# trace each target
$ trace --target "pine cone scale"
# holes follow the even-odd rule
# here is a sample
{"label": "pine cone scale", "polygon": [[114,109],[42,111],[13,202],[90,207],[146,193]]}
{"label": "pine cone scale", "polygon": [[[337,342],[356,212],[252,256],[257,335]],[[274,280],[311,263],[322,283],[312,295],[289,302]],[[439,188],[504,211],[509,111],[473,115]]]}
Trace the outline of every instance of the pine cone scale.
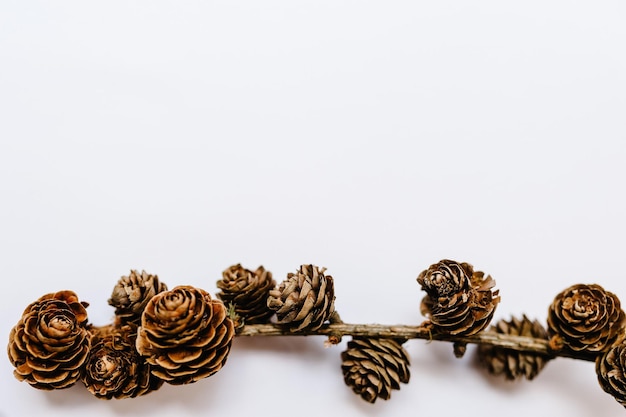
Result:
{"label": "pine cone scale", "polygon": [[605,352],[597,357],[595,367],[598,381],[603,391],[613,396],[616,401],[626,408],[626,340],[623,339],[613,345]]}
{"label": "pine cone scale", "polygon": [[167,353],[167,357],[172,363],[177,364],[183,364],[188,362],[192,362],[198,359],[202,354],[202,349],[193,349],[189,348],[184,350],[177,350],[171,351]]}
{"label": "pine cone scale", "polygon": [[167,286],[159,280],[158,276],[150,274],[145,271],[138,272],[135,270],[131,270],[129,276],[122,276],[114,288],[108,303],[116,309],[115,312],[117,318],[121,324],[131,323],[137,325],[140,323],[142,313],[148,302],[152,297],[159,293],[167,290]]}
{"label": "pine cone scale", "polygon": [[62,362],[57,362],[50,366],[47,365],[47,361],[29,356],[25,358],[25,363],[28,367],[30,369],[35,372],[40,371],[52,371],[57,369],[62,366]]}
{"label": "pine cone scale", "polygon": [[305,317],[312,311],[316,301],[316,296],[313,292],[309,292],[301,304],[299,312],[293,320],[298,321],[304,320]]}
{"label": "pine cone scale", "polygon": [[474,271],[472,265],[444,259],[418,274],[417,280],[426,294],[422,300],[420,311],[429,318],[434,329],[452,335],[473,335],[484,329],[492,319],[496,307],[500,300],[499,291],[493,290],[495,283],[492,277],[480,271]]}
{"label": "pine cone scale", "polygon": [[[45,374],[41,374],[35,371],[32,375],[35,381],[44,384],[56,384],[61,383],[69,378],[71,374],[70,371],[66,371],[58,372],[52,375]],[[57,389],[59,387],[54,387]]]}
{"label": "pine cone scale", "polygon": [[213,336],[210,342],[206,344],[206,348],[212,349],[217,347],[223,344],[228,337],[228,339],[232,338],[232,331],[229,327],[225,326],[221,326],[213,330]]}
{"label": "pine cone scale", "polygon": [[[530,381],[540,372],[551,357],[547,355],[532,353],[525,353],[511,350],[504,348],[486,345],[479,345],[477,352],[480,363],[493,375],[502,375],[508,380],[514,380],[524,377]],[[548,339],[548,331],[536,320],[532,321],[524,315],[519,319],[514,317],[509,320],[501,320],[486,331],[501,334],[529,337],[546,340]]]}
{"label": "pine cone scale", "polygon": [[98,398],[105,399],[120,398],[132,398],[146,394],[156,390],[162,385],[162,381],[151,375],[150,370],[150,365],[141,359],[135,348],[136,336],[136,327],[131,321],[126,324],[98,330],[93,338],[94,342],[91,355],[86,365],[84,374],[81,378],[86,388]]}
{"label": "pine cone scale", "polygon": [[289,273],[286,279],[281,283],[279,287],[269,292],[267,306],[276,313],[278,323],[286,326],[290,331],[295,332],[306,330],[317,330],[328,320],[334,312],[334,294],[333,277],[324,274],[325,268],[319,268],[314,265],[302,265],[297,273]]}
{"label": "pine cone scale", "polygon": [[31,355],[31,360],[37,358],[41,360],[48,360],[56,355],[56,351],[46,351],[41,347],[38,346],[34,343],[25,343],[19,339],[15,340],[20,342],[12,346],[10,352],[17,352],[18,349]]}
{"label": "pine cone scale", "polygon": [[240,317],[243,322],[250,324],[268,322],[270,318],[274,315],[274,311],[268,307],[268,299],[270,291],[275,287],[276,283],[273,279],[271,273],[260,266],[254,271],[243,268],[240,263],[230,267],[222,272],[222,279],[217,282],[217,286],[222,292],[218,292],[217,297],[227,305],[232,305],[234,309],[234,313]]}
{"label": "pine cone scale", "polygon": [[401,342],[394,339],[383,339],[355,337],[348,343],[347,349],[342,354],[342,369],[345,383],[366,401],[373,403],[379,398],[386,400],[390,398],[392,389],[400,389],[400,383],[407,383],[410,377],[408,356],[402,347]]}
{"label": "pine cone scale", "polygon": [[563,348],[573,351],[582,351],[597,354],[606,350],[624,333],[624,325],[626,321],[626,316],[620,305],[619,299],[613,294],[605,290],[597,284],[577,284],[567,288],[557,295],[548,309],[548,328],[551,338],[550,344],[554,348]]}
{"label": "pine cone scale", "polygon": [[[187,286],[179,286],[172,290],[161,293],[150,300],[144,311],[136,342],[137,351],[153,366],[150,372],[171,384],[178,385],[194,382],[218,371],[225,363],[234,334],[234,323],[227,317],[226,309],[222,301],[212,299],[208,293],[198,288]],[[183,312],[181,306],[185,306],[187,311]]]}
{"label": "pine cone scale", "polygon": [[70,291],[59,291],[61,292],[47,294],[41,297],[26,308],[20,321],[10,332],[7,353],[12,364],[15,368],[14,374],[19,380],[26,381],[34,387],[47,390],[64,388],[72,385],[78,380],[82,366],[89,354],[90,339],[86,327],[87,315],[84,304],[80,303],[76,294]]}

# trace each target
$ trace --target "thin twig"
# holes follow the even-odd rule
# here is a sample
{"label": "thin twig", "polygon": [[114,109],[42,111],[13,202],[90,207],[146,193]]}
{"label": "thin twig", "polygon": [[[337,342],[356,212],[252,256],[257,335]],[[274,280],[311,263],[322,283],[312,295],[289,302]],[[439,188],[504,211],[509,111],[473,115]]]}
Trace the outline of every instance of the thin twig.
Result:
{"label": "thin twig", "polygon": [[595,356],[578,352],[560,351],[556,352],[550,349],[547,340],[521,336],[516,336],[484,331],[472,336],[457,336],[433,332],[432,327],[424,325],[413,326],[409,325],[356,324],[343,323],[325,324],[320,329],[312,331],[308,330],[296,332],[291,331],[285,327],[277,324],[258,324],[246,325],[237,331],[237,336],[245,337],[260,336],[304,336],[321,335],[328,336],[345,335],[383,338],[416,339],[432,340],[473,344],[482,344],[491,345],[515,351],[540,354],[554,357],[558,356],[589,361],[595,361]]}

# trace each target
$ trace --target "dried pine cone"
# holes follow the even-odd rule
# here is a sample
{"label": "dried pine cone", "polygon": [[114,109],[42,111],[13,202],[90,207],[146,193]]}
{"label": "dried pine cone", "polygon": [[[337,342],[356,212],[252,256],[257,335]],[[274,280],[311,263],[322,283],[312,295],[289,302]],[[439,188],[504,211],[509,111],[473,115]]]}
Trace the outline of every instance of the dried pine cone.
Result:
{"label": "dried pine cone", "polygon": [[374,403],[378,397],[387,401],[390,397],[392,389],[400,389],[400,383],[408,383],[410,376],[408,355],[402,346],[402,342],[394,339],[355,337],[347,345],[347,350],[341,353],[342,363],[342,369],[345,383],[350,387],[367,402]]}
{"label": "dried pine cone", "polygon": [[421,313],[430,318],[430,323],[434,329],[443,333],[455,335],[474,335],[486,327],[492,318],[496,307],[500,300],[497,290],[492,290],[496,282],[489,276],[485,277],[483,272],[473,270],[472,264],[460,263],[450,260],[442,260],[420,273],[416,280],[427,294],[422,300]]}
{"label": "dried pine cone", "polygon": [[276,312],[279,324],[285,324],[293,332],[304,330],[317,330],[330,318],[334,311],[334,289],[333,278],[329,275],[324,275],[325,269],[312,265],[302,265],[297,273],[290,273],[277,289],[271,290],[267,302],[268,307]]}
{"label": "dried pine cone", "polygon": [[596,360],[596,371],[599,383],[603,390],[613,396],[620,404],[626,408],[626,341],[622,340],[621,342],[614,345],[607,351],[603,354],[598,356]]}
{"label": "dried pine cone", "polygon": [[37,388],[47,390],[66,388],[74,384],[80,378],[84,364],[88,357],[90,345],[90,335],[86,328],[88,318],[86,310],[87,303],[81,303],[73,291],[61,291],[44,295],[25,309],[22,318],[10,332],[8,348],[9,359],[15,368],[14,374],[17,379],[27,382]]}
{"label": "dried pine cone", "polygon": [[267,300],[270,291],[276,286],[276,282],[273,280],[271,272],[267,271],[261,266],[254,271],[243,268],[240,263],[230,267],[222,273],[223,278],[217,282],[217,287],[222,291],[215,294],[227,305],[233,305],[235,313],[241,317],[247,324],[267,323],[275,312],[267,307]]}
{"label": "dried pine cone", "polygon": [[167,290],[167,286],[159,280],[158,276],[149,274],[143,271],[139,274],[136,270],[132,270],[128,276],[122,276],[114,288],[111,297],[107,302],[112,306],[116,308],[115,313],[117,318],[123,323],[133,323],[138,325],[141,320],[141,315],[148,302],[154,295]]}
{"label": "dried pine cone", "polygon": [[133,398],[157,390],[164,382],[150,373],[150,365],[143,360],[135,349],[136,328],[129,326],[125,326],[121,328],[107,328],[103,331],[96,333],[92,340],[92,346],[89,359],[86,364],[82,380],[87,389],[98,398],[105,399],[112,399]]}
{"label": "dried pine cone", "polygon": [[566,349],[573,351],[582,351],[596,354],[607,349],[624,333],[625,313],[621,308],[619,299],[613,294],[605,290],[597,284],[577,284],[569,287],[557,295],[549,308],[548,315],[548,330],[551,337],[550,342],[550,347],[555,350]]}
{"label": "dried pine cone", "polygon": [[[479,345],[477,352],[480,363],[493,375],[502,375],[508,380],[514,380],[524,377],[530,381],[540,372],[551,357],[551,356],[534,353],[526,353],[499,347],[484,345]],[[548,335],[546,329],[536,320],[532,321],[524,315],[521,320],[514,317],[510,320],[500,320],[487,331],[500,334],[530,337],[548,340]]]}
{"label": "dried pine cone", "polygon": [[178,286],[171,290],[159,293],[151,299],[144,310],[136,341],[136,347],[139,354],[146,357],[146,361],[152,366],[151,373],[173,385],[192,383],[216,373],[225,364],[234,333],[233,322],[228,318],[226,309],[222,301],[213,298],[204,290],[190,286]]}

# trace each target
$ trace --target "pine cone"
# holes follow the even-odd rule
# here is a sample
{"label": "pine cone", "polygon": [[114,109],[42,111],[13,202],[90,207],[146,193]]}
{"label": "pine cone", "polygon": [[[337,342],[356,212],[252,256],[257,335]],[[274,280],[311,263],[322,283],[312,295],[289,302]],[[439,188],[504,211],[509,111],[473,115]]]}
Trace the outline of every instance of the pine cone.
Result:
{"label": "pine cone", "polygon": [[167,286],[159,280],[158,276],[149,274],[144,271],[139,273],[135,270],[131,270],[129,276],[122,276],[114,288],[111,297],[108,302],[111,306],[115,307],[115,314],[122,324],[127,323],[133,323],[139,325],[141,320],[141,315],[148,302],[154,295],[167,290]]}
{"label": "pine cone", "polygon": [[86,310],[87,303],[81,303],[73,291],[61,291],[44,295],[25,309],[22,318],[10,332],[8,348],[9,359],[15,368],[14,376],[21,381],[26,381],[36,388],[47,390],[67,388],[79,380],[84,364],[88,357],[90,345],[90,335],[86,328],[88,318]]}
{"label": "pine cone", "polygon": [[387,401],[390,397],[392,389],[400,389],[400,383],[408,383],[410,378],[408,355],[402,346],[402,342],[394,339],[355,337],[347,345],[347,350],[341,353],[342,363],[342,369],[345,383],[350,387],[367,402],[374,403],[378,397]]}
{"label": "pine cone", "polygon": [[[503,375],[508,380],[514,380],[524,377],[530,381],[540,372],[551,357],[546,355],[531,353],[525,353],[504,348],[486,345],[479,345],[477,352],[480,363],[493,375]],[[507,335],[522,336],[548,340],[548,335],[546,329],[536,320],[532,321],[524,315],[521,320],[514,317],[509,321],[503,320],[498,321],[496,325],[492,325],[488,331],[489,332]]]}
{"label": "pine cone", "polygon": [[230,267],[222,273],[223,278],[217,282],[217,287],[223,291],[216,294],[226,305],[233,304],[235,313],[241,317],[246,323],[250,324],[267,323],[275,312],[267,307],[267,300],[270,290],[274,289],[276,283],[272,278],[271,272],[267,271],[261,266],[254,271],[243,268],[240,263]]}
{"label": "pine cone", "polygon": [[105,399],[112,399],[133,398],[157,390],[164,382],[150,373],[150,365],[143,360],[135,349],[136,329],[130,326],[125,326],[121,328],[108,328],[103,332],[97,332],[92,339],[92,346],[89,359],[86,364],[82,380],[87,389],[98,398]]}
{"label": "pine cone", "polygon": [[621,308],[619,299],[613,294],[605,290],[597,284],[577,284],[567,288],[557,295],[549,308],[548,315],[548,330],[550,337],[550,347],[555,350],[566,349],[573,351],[582,351],[596,354],[607,349],[624,333],[625,313]]}
{"label": "pine cone", "polygon": [[231,345],[234,332],[233,322],[228,318],[226,309],[222,301],[213,298],[204,290],[190,286],[179,286],[169,291],[159,293],[150,300],[143,312],[141,325],[138,330],[136,345],[137,350],[152,367],[152,374],[174,385],[192,383],[216,373],[225,364]]}
{"label": "pine cone", "polygon": [[600,355],[596,358],[596,371],[599,383],[603,390],[614,397],[620,404],[626,408],[626,341],[622,341],[614,345],[604,353]]}
{"label": "pine cone", "polygon": [[334,311],[334,289],[333,278],[329,275],[323,275],[326,269],[311,265],[302,265],[297,273],[290,273],[277,289],[271,290],[267,302],[268,307],[276,312],[279,324],[285,324],[293,332],[304,330],[317,330],[330,318]]}
{"label": "pine cone", "polygon": [[456,335],[474,335],[486,327],[492,318],[500,299],[498,290],[492,290],[496,282],[489,276],[485,277],[483,272],[473,270],[472,264],[460,263],[450,260],[442,260],[419,274],[417,281],[427,294],[422,300],[421,307],[422,314],[428,317],[433,328],[442,333]]}

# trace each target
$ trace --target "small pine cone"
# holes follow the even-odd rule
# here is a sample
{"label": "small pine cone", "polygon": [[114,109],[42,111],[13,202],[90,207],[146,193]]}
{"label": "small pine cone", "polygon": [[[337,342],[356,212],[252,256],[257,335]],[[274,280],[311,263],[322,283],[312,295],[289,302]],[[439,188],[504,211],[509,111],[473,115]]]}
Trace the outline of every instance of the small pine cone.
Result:
{"label": "small pine cone", "polygon": [[312,265],[302,265],[297,273],[290,273],[277,289],[270,290],[267,302],[268,307],[276,312],[279,324],[287,325],[290,331],[295,332],[303,330],[317,330],[328,320],[334,312],[334,287],[333,278],[329,275],[324,275],[325,269]]}
{"label": "small pine cone", "polygon": [[603,390],[614,397],[620,404],[626,408],[626,341],[623,340],[615,344],[608,350],[596,358],[596,371],[599,383]]}
{"label": "small pine cone", "polygon": [[217,286],[221,291],[216,294],[225,304],[234,306],[234,312],[238,315],[248,324],[253,324],[266,323],[274,315],[274,311],[269,309],[267,305],[267,300],[269,293],[276,285],[271,273],[260,266],[254,271],[243,268],[240,263],[230,267],[222,273],[223,278],[217,282]]}
{"label": "small pine cone", "polygon": [[204,290],[190,286],[178,286],[171,290],[159,293],[150,300],[143,313],[141,324],[138,330],[136,345],[137,350],[152,367],[152,374],[173,385],[192,383],[212,375],[221,369],[225,363],[229,352],[234,334],[233,322],[227,317],[227,310],[222,301],[213,298]]}
{"label": "small pine cone", "polygon": [[408,383],[410,376],[408,355],[402,346],[402,341],[393,339],[377,338],[354,337],[347,345],[347,350],[341,353],[342,363],[342,369],[345,383],[350,387],[367,402],[374,403],[378,397],[387,401],[390,397],[392,389],[400,389],[400,383]]}
{"label": "small pine cone", "polygon": [[548,315],[548,330],[550,337],[550,347],[554,350],[566,349],[578,352],[587,352],[595,355],[607,349],[624,333],[625,313],[621,308],[619,299],[612,293],[605,290],[597,284],[577,284],[567,288],[557,295],[549,308]]}
{"label": "small pine cone", "polygon": [[73,291],[62,291],[44,295],[25,309],[19,322],[10,330],[8,353],[10,361],[15,368],[14,376],[21,381],[26,381],[36,388],[46,390],[67,388],[79,380],[90,350],[90,334],[86,328],[88,319],[86,309],[87,303],[81,303]]}
{"label": "small pine cone", "polygon": [[111,297],[108,301],[109,305],[115,307],[115,314],[122,324],[127,323],[133,323],[139,325],[142,313],[149,300],[155,295],[159,293],[167,290],[167,286],[159,280],[158,276],[149,274],[144,271],[139,273],[135,270],[131,270],[129,275],[121,277],[114,288]]}
{"label": "small pine cone", "polygon": [[164,382],[150,373],[150,365],[143,360],[135,349],[136,328],[129,326],[124,326],[120,328],[109,328],[104,332],[97,332],[92,339],[92,346],[89,359],[86,364],[82,380],[87,389],[98,398],[105,399],[113,399],[133,398],[157,390]]}
{"label": "small pine cone", "polygon": [[[477,351],[480,362],[492,375],[502,375],[508,380],[514,380],[524,377],[530,381],[540,372],[551,357],[547,355],[532,353],[524,353],[504,348],[486,345],[480,345]],[[500,320],[486,332],[508,335],[529,337],[547,340],[548,336],[546,329],[536,320],[532,321],[524,315],[521,320],[514,317],[510,321]]]}
{"label": "small pine cone", "polygon": [[438,331],[446,334],[459,335],[473,335],[484,329],[490,323],[500,299],[498,290],[492,290],[496,282],[489,276],[485,276],[483,272],[473,270],[472,264],[460,263],[450,260],[442,260],[420,273],[416,280],[427,294],[422,300],[421,312],[430,319],[430,324]]}

